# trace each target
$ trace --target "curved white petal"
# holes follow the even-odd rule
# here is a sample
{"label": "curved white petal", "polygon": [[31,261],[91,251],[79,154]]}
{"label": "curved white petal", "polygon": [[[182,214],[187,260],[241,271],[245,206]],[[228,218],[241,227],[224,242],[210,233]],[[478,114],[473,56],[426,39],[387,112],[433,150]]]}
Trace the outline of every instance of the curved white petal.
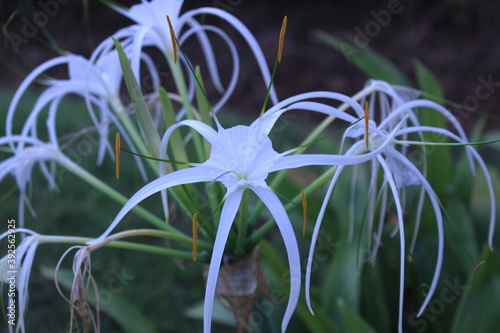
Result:
{"label": "curved white petal", "polygon": [[[232,94],[236,86],[239,74],[240,68],[238,53],[235,45],[225,32],[216,27],[210,26],[198,25],[195,31],[193,28],[183,33],[180,43],[182,43],[185,39],[189,38],[191,34],[199,32],[197,30],[210,31],[215,33],[221,37],[228,47],[231,55],[233,66],[231,77],[226,89],[223,87],[218,74],[217,66],[210,47],[210,51],[204,51],[205,56],[209,69],[212,81],[219,92],[223,94],[220,99],[213,106],[214,111],[217,112],[226,102]],[[203,47],[203,43],[202,46],[204,49],[209,47]]]}
{"label": "curved white petal", "polygon": [[438,250],[435,273],[429,290],[417,316],[420,316],[423,312],[425,308],[429,303],[437,287],[437,286],[442,265],[444,249],[444,236],[442,215],[437,196],[428,182],[415,166],[403,155],[395,149],[390,149],[389,151],[392,156],[396,158],[415,174],[419,179],[426,191],[433,208],[436,219],[436,223],[438,232]]}
{"label": "curved white petal", "polygon": [[151,182],[143,187],[132,196],[120,211],[114,220],[102,235],[98,238],[92,241],[88,242],[89,245],[100,241],[107,237],[129,211],[143,200],[152,195],[164,189],[179,185],[201,182],[210,181],[214,179],[211,177],[205,169],[198,167],[190,167],[192,168],[182,169],[163,176]]}
{"label": "curved white petal", "polygon": [[227,195],[226,201],[222,209],[220,221],[216,236],[208,273],[207,278],[204,307],[204,333],[209,333],[211,330],[212,311],[218,277],[223,254],[224,250],[230,230],[237,212],[239,208],[244,190],[243,189],[239,189]]}
{"label": "curved white petal", "polygon": [[310,248],[308,256],[305,281],[305,292],[306,302],[309,309],[312,314],[314,314],[311,304],[310,293],[310,283],[312,268],[315,247],[324,215],[335,185],[343,170],[344,166],[340,165],[337,169],[328,188],[324,199],[316,220],[315,226],[312,235]]}
{"label": "curved white petal", "polygon": [[[321,154],[295,154],[281,157],[273,166],[270,171],[271,172],[286,169],[296,168],[304,166],[321,165],[352,165],[366,162],[372,159],[381,153],[382,153],[389,141],[388,140],[385,144],[370,152],[364,154],[354,155],[343,155]],[[365,144],[364,142],[360,141],[354,145],[358,148]]]}
{"label": "curved white petal", "polygon": [[[226,21],[234,27],[243,37],[250,47],[258,64],[266,86],[271,82],[271,76],[263,53],[257,41],[253,35],[243,23],[231,14],[218,8],[208,7],[203,7],[186,12],[181,16],[180,20],[185,20],[189,17],[193,17],[197,15],[214,15]],[[275,104],[279,102],[273,85],[270,91],[270,95],[271,101]]]}
{"label": "curved white petal", "polygon": [[324,104],[307,101],[304,101],[308,99],[330,99],[344,103],[349,106],[358,114],[364,115],[364,111],[361,105],[351,97],[339,93],[323,91],[317,91],[295,95],[280,102],[265,112],[262,117],[263,120],[257,120],[255,122],[262,121],[262,130],[268,134],[272,129],[279,117],[286,111],[302,108],[306,110],[318,112],[343,119],[349,122],[353,122],[359,120],[343,111],[339,108],[335,108]]}
{"label": "curved white petal", "polygon": [[301,102],[297,102],[285,108],[276,111],[271,113],[267,112],[260,118],[255,121],[251,126],[261,126],[263,132],[270,133],[278,118],[286,112],[296,110],[303,110],[325,114],[329,116],[344,120],[350,123],[353,123],[360,120],[345,112],[339,109],[322,103],[307,101],[303,101]]}
{"label": "curved white petal", "polygon": [[234,45],[227,35],[222,30],[212,26],[203,25],[191,17],[186,16],[186,23],[192,27],[188,31],[184,32],[178,42],[182,45],[182,44],[191,34],[195,33],[202,48],[207,64],[210,76],[213,83],[215,87],[219,93],[223,93],[224,89],[219,76],[217,68],[217,61],[215,56],[213,50],[212,46],[206,32],[210,30],[218,33],[225,41],[229,45]]}
{"label": "curved white petal", "polygon": [[12,131],[13,123],[12,123],[15,111],[24,93],[32,82],[46,70],[53,67],[63,64],[68,63],[72,59],[72,55],[54,58],[44,63],[39,66],[29,74],[21,84],[15,94],[8,109],[6,119],[6,134],[9,136],[13,134]]}
{"label": "curved white petal", "polygon": [[296,307],[300,295],[301,275],[301,264],[297,241],[294,232],[292,225],[286,212],[282,204],[278,198],[269,188],[257,187],[251,187],[251,190],[256,193],[258,197],[262,200],[274,218],[277,224],[283,239],[286,248],[290,270],[290,297],[282,323],[282,332],[285,332],[292,315]]}
{"label": "curved white petal", "polygon": [[[473,162],[472,157],[477,161],[483,171],[487,183],[490,200],[490,225],[488,239],[488,243],[491,249],[493,249],[493,239],[495,228],[496,208],[495,195],[492,181],[491,176],[488,170],[486,165],[481,157],[477,151],[471,146],[466,146],[465,148],[468,154],[469,158],[469,163],[473,166]],[[460,143],[466,144],[470,143],[468,141],[445,129],[431,127],[425,126],[420,126],[403,129],[402,128],[401,133],[425,132],[426,131],[432,132],[444,135]],[[473,167],[471,170],[474,171]]]}
{"label": "curved white petal", "polygon": [[384,170],[385,174],[385,178],[388,183],[393,195],[397,213],[398,219],[398,223],[400,238],[400,274],[399,297],[398,326],[398,332],[401,333],[403,332],[403,310],[404,288],[405,262],[405,258],[406,254],[405,249],[405,237],[404,233],[403,212],[401,204],[397,187],[395,182],[390,173],[390,168],[386,163],[382,156],[377,156],[378,161]]}

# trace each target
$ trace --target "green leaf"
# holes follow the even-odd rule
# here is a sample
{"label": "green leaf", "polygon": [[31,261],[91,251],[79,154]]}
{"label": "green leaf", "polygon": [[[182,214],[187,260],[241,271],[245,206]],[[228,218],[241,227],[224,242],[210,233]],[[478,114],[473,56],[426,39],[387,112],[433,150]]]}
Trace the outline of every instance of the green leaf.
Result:
{"label": "green leaf", "polygon": [[341,299],[351,307],[357,309],[360,303],[361,279],[360,277],[361,267],[359,267],[359,251],[361,250],[357,242],[351,242],[349,243],[344,243],[337,248],[332,261],[324,279],[323,290],[322,294],[323,296],[321,304],[324,309],[331,315],[333,311],[334,318],[338,315],[337,310],[340,310],[335,306],[336,300]]}
{"label": "green leaf", "polygon": [[[296,312],[301,318],[304,324],[309,330],[309,332],[325,332],[334,333],[339,332],[338,328],[325,313],[322,307],[321,307],[313,301],[311,305],[315,312],[314,316],[310,313],[305,301],[305,297],[302,292],[297,305]],[[275,275],[282,278],[275,279],[282,285],[281,287],[286,294],[288,293],[289,284],[284,281],[283,277],[289,274],[288,266],[277,253],[276,249],[273,248],[269,242],[262,240],[259,244],[259,253],[262,259],[264,259],[269,265]]]}
{"label": "green leaf", "polygon": [[[212,108],[207,98],[205,91],[206,91],[203,85],[203,80],[200,69],[199,67],[196,67],[196,72],[195,74],[197,78],[196,91],[196,98],[198,109],[200,116],[202,122],[208,124],[206,125],[212,126],[213,120],[212,122],[212,117],[211,112]],[[204,149],[205,151],[205,157],[208,158],[210,153],[210,145],[205,141]]]}
{"label": "green leaf", "polygon": [[[167,127],[171,126],[177,123],[177,121],[174,108],[170,98],[167,92],[163,87],[159,87],[158,91],[162,108],[163,113]],[[173,151],[174,160],[179,161],[188,161],[188,157],[186,152],[184,143],[180,131],[174,131],[171,135],[169,139],[169,145]],[[177,168],[181,169],[184,167],[180,166]],[[172,169],[168,170],[172,172]]]}
{"label": "green leaf", "polygon": [[[389,325],[390,311],[388,307],[387,298],[384,282],[387,272],[381,269],[380,264],[376,263],[374,264],[368,261],[364,264],[362,277],[361,296],[361,315],[379,332],[390,332]],[[382,273],[385,273],[383,277]]]}
{"label": "green leaf", "polygon": [[452,292],[463,293],[461,297],[459,307],[456,313],[453,325],[452,332],[459,333],[463,332],[467,333],[471,332],[480,333],[498,332],[498,322],[500,315],[500,254],[493,252],[486,246],[481,257],[480,263],[473,272],[466,286],[452,285]]}
{"label": "green leaf", "polygon": [[[158,332],[152,322],[141,314],[135,307],[117,292],[114,292],[98,284],[99,294],[109,293],[113,297],[108,297],[105,304],[101,299],[100,310],[105,313],[122,327],[123,332],[132,333],[140,332],[143,333],[154,333]],[[59,285],[68,290],[71,290],[73,281],[73,274],[70,270],[64,269],[60,269],[57,276]],[[43,276],[48,279],[53,280],[54,278],[54,268],[42,267],[41,271]],[[89,303],[95,306],[94,291],[92,284],[90,283],[88,299]]]}
{"label": "green leaf", "polygon": [[349,63],[352,63],[368,76],[372,78],[385,81],[392,84],[409,86],[409,82],[405,76],[394,64],[378,53],[368,47],[358,48],[342,41],[322,31],[317,31],[317,37],[331,47],[340,52],[344,55]]}
{"label": "green leaf", "polygon": [[[212,322],[216,322],[222,324],[233,327],[236,327],[236,322],[232,313],[221,305],[219,301],[216,300],[213,304],[212,315]],[[190,318],[203,321],[204,315],[204,303],[203,301],[196,304],[185,310],[185,315]]]}
{"label": "green leaf", "polygon": [[[448,186],[451,180],[452,172],[451,152],[449,146],[443,145],[438,146],[426,146],[427,162],[427,178],[430,184],[440,198],[444,198]],[[437,102],[442,101],[443,97],[442,89],[439,83],[435,77],[420,61],[415,60],[415,71],[418,84],[421,90],[435,97],[430,99]],[[447,128],[446,123],[442,114],[431,109],[425,108],[419,109],[419,119],[422,126],[430,126],[438,128]],[[424,133],[424,140],[430,142],[446,143],[448,141],[446,136],[433,133]]]}
{"label": "green leaf", "polygon": [[159,157],[159,149],[161,141],[152,118],[148,107],[146,103],[140,87],[134,74],[127,56],[120,43],[114,39],[115,46],[117,50],[121,67],[123,72],[123,77],[136,112],[137,118],[143,134],[145,137],[146,143],[151,154],[155,157]]}
{"label": "green leaf", "polygon": [[338,298],[336,303],[339,310],[343,322],[344,332],[349,333],[375,333],[376,331],[362,318],[358,312],[348,305],[346,303],[342,298]]}
{"label": "green leaf", "polygon": [[445,242],[447,245],[446,249],[449,257],[453,258],[451,265],[455,268],[455,274],[459,273],[468,275],[473,259],[470,258],[478,258],[480,247],[476,240],[476,233],[474,229],[473,219],[471,217],[471,213],[466,204],[459,198],[450,196],[446,206],[447,220],[450,222],[444,227],[449,230],[445,234]]}

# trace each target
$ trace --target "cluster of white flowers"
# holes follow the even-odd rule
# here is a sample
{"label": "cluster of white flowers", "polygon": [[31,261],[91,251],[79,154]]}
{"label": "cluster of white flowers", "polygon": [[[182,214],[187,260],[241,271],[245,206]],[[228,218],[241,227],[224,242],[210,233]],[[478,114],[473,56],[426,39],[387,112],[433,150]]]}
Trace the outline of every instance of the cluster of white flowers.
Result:
{"label": "cluster of white flowers", "polygon": [[[421,145],[424,132],[438,133],[457,143],[467,144],[468,140],[463,129],[451,113],[441,106],[404,89],[394,87],[384,82],[372,80],[356,96],[350,97],[338,93],[321,91],[305,93],[279,101],[274,91],[270,88],[270,98],[274,105],[256,119],[252,124],[223,128],[215,117],[216,128],[196,119],[183,119],[185,113],[180,109],[177,123],[168,127],[162,136],[159,158],[165,158],[171,135],[178,127],[187,126],[199,133],[212,147],[207,161],[167,173],[164,162],[159,162],[160,175],[133,195],[102,235],[87,244],[91,246],[105,240],[129,211],[147,197],[175,186],[203,182],[221,182],[226,189],[208,273],[204,312],[204,332],[210,332],[212,308],[219,271],[227,240],[245,191],[250,190],[260,198],[276,221],[287,251],[291,280],[289,301],[282,323],[282,332],[286,328],[298,302],[301,285],[301,261],[295,233],[284,206],[266,181],[269,174],[277,171],[308,166],[338,166],[326,194],[314,228],[306,275],[306,298],[311,311],[309,289],[314,249],[324,215],[334,187],[345,166],[371,163],[369,221],[375,220],[376,200],[387,201],[389,189],[396,207],[401,250],[399,304],[399,330],[402,331],[403,300],[406,244],[403,219],[404,202],[400,196],[406,185],[419,185],[422,189],[420,200],[426,195],[430,201],[436,218],[439,245],[434,276],[420,313],[430,301],[436,288],[443,260],[443,218],[436,194],[426,179],[425,168],[414,164],[407,156],[408,146],[413,144],[409,137],[419,137]],[[108,155],[114,158],[114,152],[108,136],[110,125],[115,125],[132,152],[144,153],[139,132],[134,133],[127,117],[128,111],[120,94],[123,76],[113,38],[122,44],[137,78],[141,77],[140,69],[145,67],[156,88],[161,85],[160,76],[150,56],[144,51],[144,47],[155,47],[163,53],[172,73],[182,73],[189,65],[182,57],[180,63],[174,63],[174,50],[165,16],[169,16],[181,46],[191,36],[196,37],[204,55],[211,82],[221,95],[212,108],[217,112],[231,95],[237,83],[240,66],[236,47],[226,33],[217,27],[200,23],[196,18],[201,15],[213,15],[226,21],[238,31],[252,49],[266,86],[272,80],[262,51],[250,31],[231,14],[216,8],[201,8],[181,13],[183,1],[144,0],[128,10],[115,8],[136,23],[120,30],[100,44],[89,59],[71,54],[58,57],[41,65],[30,74],[16,92],[7,114],[6,136],[0,139],[0,144],[10,150],[14,156],[0,162],[0,181],[10,174],[15,177],[20,193],[19,214],[21,222],[25,205],[30,207],[26,193],[34,164],[38,164],[52,187],[56,186],[55,163],[72,171],[78,167],[60,149],[55,121],[61,100],[67,94],[76,94],[84,99],[88,114],[99,135],[98,164]],[[342,140],[342,151],[313,154],[302,153],[301,147],[279,153],[273,146],[270,135],[277,121],[285,112],[298,111],[320,113],[351,126],[345,130]],[[49,68],[65,64],[68,68],[68,80],[44,80],[47,87],[37,101],[19,133],[15,133],[13,124],[19,102],[29,86]],[[23,278],[18,280],[20,310],[26,309],[28,277],[39,236],[35,233],[24,239],[18,250],[26,254],[20,265]],[[233,67],[228,84],[222,82],[209,34],[219,36],[230,50]],[[492,248],[495,213],[494,193],[488,171],[482,159],[472,146],[465,145],[473,170],[476,162],[486,175],[491,201],[491,226],[488,242]],[[452,125],[453,130],[419,125],[417,108],[429,108],[441,114]],[[192,72],[185,83],[177,81],[179,95],[192,102],[197,83]],[[37,132],[41,111],[49,105],[49,115],[46,121],[48,136],[47,142]],[[371,247],[371,256],[376,254],[381,232],[379,227]],[[137,166],[146,178],[142,160],[136,156]],[[384,174],[382,183],[377,181],[380,169]],[[175,80],[184,80],[183,74],[174,75]],[[16,329],[25,331],[22,320]],[[382,204],[381,216],[385,215],[386,206]]]}

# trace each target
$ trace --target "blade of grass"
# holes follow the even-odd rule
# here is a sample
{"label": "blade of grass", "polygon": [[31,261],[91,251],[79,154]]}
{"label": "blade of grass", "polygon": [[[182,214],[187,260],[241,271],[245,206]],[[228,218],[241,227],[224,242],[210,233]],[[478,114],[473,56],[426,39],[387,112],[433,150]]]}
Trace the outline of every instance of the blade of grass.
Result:
{"label": "blade of grass", "polygon": [[115,39],[113,39],[117,50],[122,70],[125,83],[133,104],[136,111],[138,121],[140,126],[150,153],[154,156],[159,156],[159,149],[161,141],[152,118],[148,107],[146,103],[140,87],[134,74],[127,56],[121,44]]}

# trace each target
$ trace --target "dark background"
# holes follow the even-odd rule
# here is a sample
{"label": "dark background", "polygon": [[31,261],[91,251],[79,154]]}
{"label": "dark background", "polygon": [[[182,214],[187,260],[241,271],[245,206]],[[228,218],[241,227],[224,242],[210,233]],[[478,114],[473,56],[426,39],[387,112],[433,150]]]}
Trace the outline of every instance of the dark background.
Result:
{"label": "dark background", "polygon": [[[183,11],[202,6],[216,6],[223,7],[243,22],[254,34],[265,53],[271,67],[274,61],[280,25],[284,15],[288,15],[288,26],[283,60],[279,67],[275,81],[281,99],[297,93],[315,90],[332,90],[351,95],[361,89],[367,77],[346,61],[345,56],[318,40],[315,34],[317,30],[323,30],[351,44],[358,28],[362,30],[374,19],[373,13],[385,10],[393,0],[351,1],[335,1],[319,0],[306,2],[231,0],[209,1],[194,0],[185,2]],[[391,60],[413,80],[413,62],[418,58],[435,73],[439,81],[443,85],[446,98],[462,104],[467,95],[473,95],[480,75],[486,78],[491,75],[493,81],[500,81],[500,19],[500,4],[495,0],[472,1],[468,0],[429,1],[399,0],[402,12],[391,16],[391,22],[369,41],[369,46]],[[130,24],[129,20],[115,12],[99,1],[63,0],[39,0],[35,1],[0,1],[0,22],[2,26],[0,87],[14,89],[28,72],[41,63],[58,54],[45,42],[48,35],[55,40],[61,49],[88,57],[92,49],[105,38],[120,28]],[[246,113],[260,107],[263,96],[261,88],[255,89],[262,83],[251,60],[250,50],[241,49],[240,55],[243,64],[239,87],[230,103]],[[47,23],[45,31],[40,31],[25,44],[20,44],[18,52],[14,52],[11,45],[4,37],[6,32],[20,33],[23,26],[22,17],[30,18],[48,2],[58,2],[58,11]],[[495,90],[487,100],[481,101],[479,108],[495,115],[499,93]],[[120,0],[123,5],[130,6],[140,1]],[[8,17],[17,10],[14,19],[7,25]],[[88,19],[85,15],[84,4],[88,4]],[[223,23],[215,19],[214,24]]]}
{"label": "dark background", "polygon": [[[500,5],[497,0],[471,1],[417,1],[401,0],[402,12],[391,17],[391,22],[370,40],[369,46],[395,63],[414,82],[414,60],[418,58],[435,74],[442,85],[447,98],[462,104],[467,96],[473,96],[479,84],[478,77],[491,77],[496,82],[500,82]],[[357,28],[363,29],[374,20],[372,13],[387,9],[389,1],[275,1],[221,0],[229,11],[243,22],[255,35],[266,55],[269,65],[273,64],[276,54],[278,34],[283,16],[288,14],[288,25],[283,60],[279,67],[275,81],[279,97],[285,98],[294,94],[315,90],[332,90],[351,95],[360,90],[368,77],[346,61],[346,57],[317,39],[316,31],[323,30],[352,45]],[[58,0],[69,3],[59,6],[59,11],[47,23],[45,31],[40,31],[16,52],[4,37],[6,33],[22,34],[23,18],[31,19],[41,6],[55,0],[14,1],[0,0],[0,93],[0,99],[8,98],[32,69],[58,54],[46,41],[48,37],[53,39],[61,49],[88,57],[96,45],[120,28],[129,25],[130,21],[96,0],[89,0],[88,17],[85,17],[84,2],[80,0]],[[139,293],[138,307],[167,332],[166,325],[174,325],[177,331],[193,331],[191,321],[178,319],[179,314],[157,311],[156,306],[173,302],[168,308],[185,309],[202,299],[201,274],[193,274],[193,264],[186,270],[174,268],[167,274],[162,271],[161,284],[155,274],[142,274],[143,267],[158,265],[157,257],[126,253],[120,258],[118,251],[93,257],[94,272],[104,272],[96,280],[106,283],[111,267],[125,267],[138,277],[124,293],[124,298],[135,301]],[[96,223],[112,220],[118,207],[110,208],[110,203],[81,183],[68,175],[67,181],[60,184],[60,194],[51,194],[41,176],[37,181],[45,191],[33,199],[38,215],[36,229],[42,233],[73,234],[88,235],[92,227],[88,221]],[[43,258],[51,258],[40,262],[41,250],[35,259],[35,268],[30,285],[30,302],[29,327],[59,327],[69,318],[67,304],[55,293],[53,280],[41,279],[38,266],[44,262],[53,266],[65,248],[47,248]],[[243,46],[240,51],[242,70],[239,85],[228,106],[253,118],[259,113],[265,91],[249,50]],[[488,112],[491,116],[498,115],[499,88],[495,87],[489,98],[480,102],[479,108]],[[134,179],[134,170],[126,169],[120,182],[116,181],[121,190],[131,190],[130,179]],[[183,10],[202,6],[213,6],[215,1],[187,0]],[[107,174],[110,184],[114,179],[114,165],[109,161],[99,172]],[[53,205],[62,195],[79,199],[68,205]],[[488,125],[490,129],[497,129],[499,122],[492,117]],[[123,5],[130,6],[140,1],[120,0]],[[182,282],[192,288],[170,288]],[[470,122],[469,131],[474,123],[473,116],[464,121]],[[86,162],[90,171],[94,163],[93,159]],[[4,117],[7,110],[0,108],[0,117]],[[7,24],[9,17],[16,11],[14,19]],[[143,288],[154,292],[137,292]],[[230,34],[238,42],[237,33]],[[57,309],[52,308],[56,302],[60,302]],[[224,24],[215,18],[214,24]],[[11,208],[16,209],[16,202]]]}

